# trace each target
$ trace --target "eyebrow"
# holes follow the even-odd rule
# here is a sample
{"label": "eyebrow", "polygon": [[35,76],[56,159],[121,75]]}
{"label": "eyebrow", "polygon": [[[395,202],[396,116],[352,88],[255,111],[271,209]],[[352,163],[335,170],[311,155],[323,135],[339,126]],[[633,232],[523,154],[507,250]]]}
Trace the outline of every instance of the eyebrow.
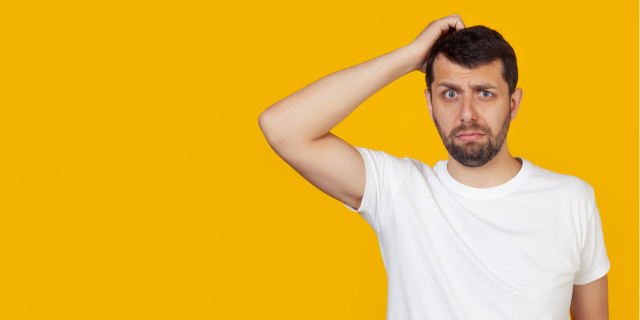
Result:
{"label": "eyebrow", "polygon": [[[455,89],[461,91],[462,91],[462,89],[459,85],[447,82],[440,82],[437,87],[446,87],[451,89]],[[497,89],[497,87],[487,83],[482,83],[484,84],[473,85],[469,86],[473,89]]]}

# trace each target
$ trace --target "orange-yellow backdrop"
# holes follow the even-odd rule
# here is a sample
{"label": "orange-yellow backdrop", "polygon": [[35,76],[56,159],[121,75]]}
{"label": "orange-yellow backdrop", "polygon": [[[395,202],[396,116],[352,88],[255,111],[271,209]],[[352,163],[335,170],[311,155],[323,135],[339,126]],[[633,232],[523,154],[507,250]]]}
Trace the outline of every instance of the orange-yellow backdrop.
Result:
{"label": "orange-yellow backdrop", "polygon": [[[272,151],[258,127],[258,115],[266,108],[321,77],[381,55],[409,43],[433,20],[458,12],[468,26],[482,24],[499,31],[516,50],[524,98],[507,140],[512,153],[546,169],[579,177],[595,187],[611,267],[609,279],[611,319],[638,319],[638,3],[633,1],[497,1],[479,2],[391,1],[254,2],[135,1],[15,1],[2,4],[2,93],[0,97],[0,178],[0,319],[385,319],[386,277],[375,234],[362,218],[308,183]],[[374,95],[332,131],[351,144],[416,158],[430,165],[448,157],[426,108],[423,73],[412,72]]]}

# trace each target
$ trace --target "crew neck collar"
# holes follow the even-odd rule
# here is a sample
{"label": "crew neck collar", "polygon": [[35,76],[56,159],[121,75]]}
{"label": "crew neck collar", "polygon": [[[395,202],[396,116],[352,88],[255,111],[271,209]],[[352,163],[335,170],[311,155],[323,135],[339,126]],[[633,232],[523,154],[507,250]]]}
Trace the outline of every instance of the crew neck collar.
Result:
{"label": "crew neck collar", "polygon": [[438,169],[438,176],[443,184],[444,184],[453,191],[462,196],[478,200],[484,200],[499,197],[512,191],[522,185],[531,172],[532,166],[531,162],[520,157],[515,157],[516,159],[520,159],[522,162],[522,166],[517,174],[510,180],[500,185],[489,188],[476,188],[467,186],[454,179],[449,173],[447,168],[448,160],[442,160],[437,163]]}

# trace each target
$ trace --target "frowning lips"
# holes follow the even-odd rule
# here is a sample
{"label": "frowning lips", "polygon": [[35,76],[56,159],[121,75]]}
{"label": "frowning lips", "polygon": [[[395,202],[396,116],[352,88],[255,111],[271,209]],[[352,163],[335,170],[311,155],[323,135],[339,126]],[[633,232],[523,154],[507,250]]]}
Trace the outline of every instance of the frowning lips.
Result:
{"label": "frowning lips", "polygon": [[463,136],[480,135],[485,135],[481,132],[475,131],[465,131],[467,132],[463,132],[457,135],[459,138],[459,136]]}

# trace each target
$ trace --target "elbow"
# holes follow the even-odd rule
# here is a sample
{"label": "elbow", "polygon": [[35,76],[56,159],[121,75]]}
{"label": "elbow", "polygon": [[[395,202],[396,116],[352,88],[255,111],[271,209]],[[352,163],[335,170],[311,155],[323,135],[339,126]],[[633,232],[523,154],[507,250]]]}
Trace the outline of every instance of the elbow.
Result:
{"label": "elbow", "polygon": [[258,122],[260,128],[263,134],[270,145],[274,145],[276,143],[281,140],[276,132],[273,117],[270,113],[265,110],[260,114]]}
{"label": "elbow", "polygon": [[267,115],[266,111],[263,111],[259,116],[258,123],[261,130],[264,134],[266,127],[266,121]]}

